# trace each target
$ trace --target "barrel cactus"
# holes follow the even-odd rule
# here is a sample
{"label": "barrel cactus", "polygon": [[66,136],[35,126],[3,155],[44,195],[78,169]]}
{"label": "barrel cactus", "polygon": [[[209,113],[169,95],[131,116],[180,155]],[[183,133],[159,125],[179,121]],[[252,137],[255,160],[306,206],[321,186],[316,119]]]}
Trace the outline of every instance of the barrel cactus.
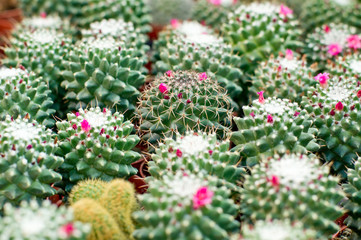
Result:
{"label": "barrel cactus", "polygon": [[38,15],[36,15],[26,18],[22,21],[22,25],[21,23],[16,30],[18,31],[22,31],[22,28],[29,29],[29,30],[48,29],[53,29],[59,31],[68,32],[70,29],[70,22],[66,19],[62,19],[59,15],[53,14],[47,15],[45,12]]}
{"label": "barrel cactus", "polygon": [[361,152],[361,138],[359,134],[361,127],[360,123],[361,115],[361,106],[360,102],[361,94],[361,88],[359,87],[356,79],[337,76],[330,78],[328,73],[321,73],[315,77],[319,82],[317,86],[310,88],[307,94],[302,100],[302,106],[310,115],[314,123],[314,127],[318,129],[318,137],[321,147],[320,151],[327,162],[332,162],[332,167],[335,172],[342,175],[342,177],[346,178],[346,169],[353,167],[353,162]]}
{"label": "barrel cactus", "polygon": [[51,196],[56,194],[56,190],[49,185],[61,181],[61,175],[54,171],[63,163],[63,159],[54,155],[58,144],[52,138],[52,132],[39,124],[26,118],[21,118],[13,119],[8,115],[5,120],[0,122],[0,157],[0,206],[5,202],[9,202],[15,204],[19,204],[21,200],[32,198],[42,198]]}
{"label": "barrel cactus", "polygon": [[332,62],[329,62],[326,67],[330,74],[334,76],[354,77],[358,80],[360,75],[361,77],[361,56],[357,53],[354,54],[350,54],[343,56],[341,56],[336,59]]}
{"label": "barrel cactus", "polygon": [[338,231],[338,226],[334,221],[343,215],[343,210],[338,204],[344,197],[338,186],[339,179],[329,175],[329,167],[321,167],[318,159],[313,156],[298,154],[286,154],[280,155],[275,155],[269,158],[264,158],[262,162],[253,168],[250,175],[247,176],[241,194],[241,210],[245,218],[252,221],[259,220],[282,219],[289,219],[292,221],[300,221],[307,228],[316,230],[318,237],[329,237],[333,234]]}
{"label": "barrel cactus", "polygon": [[91,226],[74,220],[72,209],[63,206],[58,208],[56,205],[52,205],[49,201],[44,201],[41,203],[33,200],[28,203],[24,201],[18,209],[8,204],[4,206],[4,216],[0,220],[0,239],[3,240],[15,239],[30,240],[49,240],[47,239],[60,240],[64,239],[73,240],[85,240],[90,230]]}
{"label": "barrel cactus", "polygon": [[230,43],[233,47],[234,52],[244,57],[244,65],[243,70],[247,72],[252,72],[258,61],[267,60],[271,54],[276,54],[287,49],[295,50],[303,45],[298,40],[301,33],[298,22],[293,15],[293,11],[284,5],[277,5],[269,3],[252,3],[248,5],[242,5],[232,13],[229,15],[228,20],[224,24],[221,30],[226,41]]}
{"label": "barrel cactus", "polygon": [[4,119],[7,114],[14,118],[18,118],[18,116],[24,116],[28,114],[30,118],[48,127],[53,126],[54,122],[50,116],[56,112],[53,108],[53,102],[50,97],[51,92],[41,78],[37,78],[35,74],[19,68],[11,68],[2,67],[0,70],[0,118]]}
{"label": "barrel cactus", "polygon": [[73,185],[79,181],[90,178],[98,178],[107,181],[117,178],[127,178],[137,173],[137,170],[130,165],[141,157],[140,155],[132,150],[139,141],[138,135],[131,135],[134,126],[128,121],[124,122],[124,116],[117,112],[112,115],[111,110],[105,109],[101,110],[98,106],[97,108],[81,109],[76,114],[70,113],[67,121],[57,122],[58,132],[59,148],[57,154],[64,157],[65,163],[59,167],[59,171],[63,177],[63,182],[66,191],[70,191]]}
{"label": "barrel cactus", "polygon": [[138,119],[140,119],[140,129],[143,139],[149,143],[154,145],[164,137],[172,137],[176,131],[183,135],[188,130],[215,130],[220,138],[224,137],[229,130],[231,125],[231,116],[230,99],[224,89],[218,85],[216,81],[208,77],[206,73],[199,73],[191,71],[169,71],[161,77],[157,78],[142,94],[137,112]]}
{"label": "barrel cactus", "polygon": [[19,6],[23,11],[23,13],[26,17],[30,17],[44,13],[63,13],[66,7],[66,1],[50,0],[18,0]]}
{"label": "barrel cactus", "polygon": [[233,150],[240,150],[242,157],[242,165],[247,166],[253,166],[259,163],[263,156],[268,157],[273,156],[275,151],[282,152],[289,151],[306,153],[307,151],[316,152],[320,147],[316,142],[315,135],[316,129],[312,127],[312,121],[305,110],[302,110],[297,103],[290,102],[288,99],[267,98],[263,99],[263,92],[259,92],[260,98],[252,102],[252,107],[246,106],[242,108],[245,114],[244,118],[235,117],[234,120],[239,130],[232,133],[231,140],[236,146]]}
{"label": "barrel cactus", "polygon": [[165,239],[163,240],[190,239],[198,240],[205,239],[229,239],[229,234],[237,231],[240,225],[234,218],[237,212],[237,207],[229,197],[230,192],[224,187],[218,187],[215,179],[207,177],[203,175],[195,175],[188,172],[179,171],[174,174],[170,174],[164,175],[162,179],[157,180],[153,179],[149,181],[149,186],[148,193],[140,196],[141,203],[144,207],[144,211],[138,211],[133,214],[136,221],[142,225],[136,230],[133,235],[136,239]]}

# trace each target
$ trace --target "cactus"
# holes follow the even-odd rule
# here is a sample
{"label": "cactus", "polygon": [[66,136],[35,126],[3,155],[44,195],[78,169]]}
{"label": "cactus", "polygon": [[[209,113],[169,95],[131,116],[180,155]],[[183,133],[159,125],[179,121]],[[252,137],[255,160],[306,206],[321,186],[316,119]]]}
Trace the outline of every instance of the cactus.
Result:
{"label": "cactus", "polygon": [[170,138],[164,139],[164,145],[162,142],[152,156],[153,161],[148,162],[149,171],[153,177],[159,179],[165,174],[175,172],[182,169],[197,173],[202,172],[219,177],[220,183],[226,186],[233,191],[238,191],[237,183],[245,173],[245,170],[237,167],[239,159],[239,153],[236,153],[228,151],[230,144],[229,140],[218,142],[215,134],[208,134],[200,132],[188,132],[183,136],[177,133],[176,140]]}
{"label": "cactus", "polygon": [[63,73],[64,80],[61,84],[67,91],[65,97],[69,102],[69,109],[75,110],[81,107],[85,108],[88,104],[94,105],[113,107],[123,112],[127,111],[125,117],[130,117],[134,111],[136,102],[139,95],[139,88],[144,83],[145,77],[140,70],[143,68],[144,61],[135,56],[139,54],[138,50],[127,48],[125,42],[116,40],[110,37],[106,38],[94,39],[86,39],[69,53],[64,64],[66,69]]}
{"label": "cactus", "polygon": [[231,123],[231,117],[230,100],[224,89],[219,86],[214,80],[208,77],[206,73],[199,73],[187,71],[177,71],[175,72],[169,71],[161,77],[157,78],[149,88],[144,91],[140,99],[140,103],[137,111],[138,119],[140,119],[140,130],[143,135],[142,139],[153,145],[164,137],[171,137],[176,130],[182,135],[188,130],[216,130],[219,137],[223,137],[229,130]]}
{"label": "cactus", "polygon": [[23,14],[27,17],[31,17],[35,15],[38,15],[42,13],[64,13],[66,5],[66,1],[50,0],[18,0],[19,6],[23,11]]}
{"label": "cactus", "polygon": [[86,179],[88,180],[81,181],[76,185],[73,187],[69,196],[69,201],[71,205],[80,200],[84,198],[90,198],[98,201],[102,196],[107,185],[104,181],[97,179]]}
{"label": "cactus", "polygon": [[53,126],[54,122],[51,118],[51,115],[56,112],[53,108],[53,102],[50,97],[51,92],[42,80],[41,78],[37,78],[34,73],[28,73],[27,71],[20,69],[11,69],[4,67],[0,69],[0,118],[4,119],[7,114],[15,118],[29,114],[29,117],[46,126],[49,127]]}
{"label": "cactus", "polygon": [[33,121],[19,118],[14,120],[7,116],[5,120],[0,122],[0,176],[0,206],[5,202],[10,202],[17,205],[21,200],[35,197],[42,198],[56,194],[56,190],[49,185],[58,182],[62,179],[61,175],[54,171],[63,163],[63,159],[54,155],[57,145],[52,138],[51,131]]}
{"label": "cactus", "polygon": [[74,114],[68,114],[68,121],[57,122],[59,144],[59,148],[57,153],[65,159],[64,163],[59,169],[63,177],[63,184],[66,185],[65,190],[69,192],[73,185],[79,181],[90,178],[98,178],[107,181],[120,177],[125,178],[129,177],[137,173],[137,170],[130,165],[141,157],[140,155],[132,150],[139,141],[138,135],[131,135],[134,126],[128,121],[124,122],[124,117],[118,112],[112,114],[110,110],[104,109],[103,111],[98,107],[86,110],[80,109],[78,113]]}
{"label": "cactus", "polygon": [[34,200],[28,202],[22,202],[20,208],[16,208],[7,203],[4,207],[4,216],[0,220],[0,239],[3,240],[15,239],[28,240],[60,240],[64,239],[73,240],[85,240],[87,235],[90,231],[90,226],[79,222],[74,222],[74,218],[72,209],[63,206],[58,208],[56,205],[52,205],[49,201],[44,201],[41,203]]}
{"label": "cactus", "polygon": [[298,40],[301,33],[298,27],[299,24],[292,14],[292,10],[281,4],[281,6],[269,3],[253,3],[249,5],[241,5],[235,12],[230,14],[227,21],[223,25],[221,30],[226,41],[230,43],[233,47],[234,52],[242,56],[244,61],[242,69],[247,72],[253,72],[259,61],[267,60],[271,54],[276,54],[280,51],[288,49],[294,50],[302,45]]}
{"label": "cactus", "polygon": [[350,229],[354,230],[350,238],[352,240],[358,240],[361,236],[361,158],[359,157],[355,163],[355,169],[349,169],[347,175],[348,183],[343,185],[344,192],[345,192],[348,198],[348,201],[344,207],[347,209],[349,215],[345,222]]}
{"label": "cactus", "polygon": [[333,162],[332,167],[335,172],[342,175],[342,177],[346,178],[346,168],[352,168],[354,161],[361,152],[361,138],[359,133],[361,126],[360,122],[361,116],[361,106],[360,102],[361,94],[360,87],[357,87],[357,80],[354,78],[338,77],[336,76],[330,79],[327,73],[316,76],[321,82],[315,87],[310,88],[307,94],[302,100],[302,106],[310,115],[314,123],[314,127],[318,129],[318,137],[321,147],[320,151],[327,162]]}
{"label": "cactus", "polygon": [[303,95],[307,93],[308,88],[317,84],[311,77],[315,74],[316,68],[316,64],[308,68],[305,55],[301,60],[294,56],[292,51],[288,49],[287,53],[275,58],[272,55],[269,60],[262,62],[255,72],[255,74],[252,78],[252,85],[249,90],[253,97],[257,96],[257,92],[264,91],[267,96],[281,98],[287,98],[300,104]]}
{"label": "cactus", "polygon": [[297,154],[285,154],[282,156],[276,155],[266,159],[252,169],[252,175],[247,176],[241,194],[242,201],[241,206],[241,210],[245,218],[253,221],[257,220],[276,219],[289,219],[292,221],[299,221],[303,223],[305,227],[316,230],[318,237],[328,237],[338,231],[338,226],[334,221],[343,215],[343,210],[337,205],[344,197],[341,191],[338,191],[338,178],[329,175],[329,167],[319,167],[319,161],[316,157],[312,156]]}
{"label": "cactus", "polygon": [[244,118],[235,117],[234,120],[239,130],[232,133],[231,140],[236,146],[233,150],[239,150],[243,156],[242,163],[243,166],[253,166],[257,164],[263,156],[268,157],[273,156],[275,151],[282,152],[289,151],[306,153],[307,151],[316,152],[320,147],[316,142],[315,135],[316,129],[312,127],[312,122],[306,111],[301,109],[297,103],[293,103],[286,99],[269,98],[263,99],[263,92],[260,92],[260,98],[252,103],[253,107],[244,106],[243,109],[245,115]]}
{"label": "cactus", "polygon": [[188,173],[179,171],[174,174],[165,174],[161,180],[149,179],[149,193],[140,196],[141,203],[144,207],[144,211],[135,212],[133,216],[141,225],[132,235],[137,239],[165,239],[163,240],[191,239],[198,240],[202,239],[227,240],[230,233],[237,231],[239,224],[234,218],[237,212],[237,208],[232,199],[228,199],[230,192],[224,187],[217,187],[215,178],[206,177],[201,174],[195,175]]}
{"label": "cactus", "polygon": [[334,76],[354,77],[354,78],[358,79],[361,73],[361,55],[360,55],[356,53],[355,54],[351,54],[343,56],[338,57],[334,62],[329,61],[326,67],[330,74]]}
{"label": "cactus", "polygon": [[[24,29],[26,29],[32,31],[40,29],[46,29],[50,30],[52,29],[60,32],[67,33],[70,29],[71,28],[70,23],[67,19],[61,19],[59,15],[53,14],[48,15],[45,13],[43,13],[38,16],[33,16],[26,18],[22,21],[22,24],[18,25],[17,29],[15,30],[20,32]],[[14,34],[17,35],[16,31]]]}
{"label": "cactus", "polygon": [[223,0],[219,1],[209,0],[200,0],[195,3],[192,12],[193,19],[194,19],[205,24],[217,29],[220,29],[223,23],[227,21],[227,15],[231,12],[236,8],[238,4],[238,0]]}

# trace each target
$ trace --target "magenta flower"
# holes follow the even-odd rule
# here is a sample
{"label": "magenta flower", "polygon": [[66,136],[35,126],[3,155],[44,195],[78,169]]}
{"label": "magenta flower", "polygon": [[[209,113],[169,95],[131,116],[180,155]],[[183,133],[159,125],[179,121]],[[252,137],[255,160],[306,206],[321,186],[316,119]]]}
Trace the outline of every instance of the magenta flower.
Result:
{"label": "magenta flower", "polygon": [[80,116],[79,112],[77,112],[75,113],[76,117],[79,117]]}
{"label": "magenta flower", "polygon": [[272,124],[274,121],[272,115],[269,114],[267,117],[267,122]]}
{"label": "magenta flower", "polygon": [[257,92],[258,96],[259,94],[259,100],[258,98],[259,102],[259,103],[264,104],[265,102],[264,95],[263,97],[264,91]]}
{"label": "magenta flower", "polygon": [[169,77],[174,77],[173,72],[170,70],[166,72],[166,75]]}
{"label": "magenta flower", "polygon": [[325,88],[326,87],[327,87],[328,80],[330,77],[329,78],[329,73],[325,72],[326,73],[319,73],[314,79],[320,82],[321,87]]}
{"label": "magenta flower", "polygon": [[289,49],[287,49],[286,52],[286,59],[291,60],[293,59],[294,55],[293,56],[293,51]]}
{"label": "magenta flower", "polygon": [[100,135],[104,134],[105,132],[104,128],[102,128],[100,132]]}
{"label": "magenta flower", "polygon": [[328,25],[324,25],[324,31],[327,33],[329,33],[331,29],[330,28]]}
{"label": "magenta flower", "polygon": [[279,14],[282,15],[286,16],[290,14],[293,14],[293,10],[282,4],[280,7],[280,9]]}
{"label": "magenta flower", "polygon": [[107,111],[107,109],[105,108],[103,108],[103,113],[106,113]]}
{"label": "magenta flower", "polygon": [[204,71],[203,73],[200,73],[199,76],[199,80],[202,81],[207,79],[207,75]]}
{"label": "magenta flower", "polygon": [[176,96],[180,99],[182,99],[183,95],[184,94],[180,93]]}
{"label": "magenta flower", "polygon": [[253,118],[255,117],[254,111],[253,113],[252,111],[249,115]]}
{"label": "magenta flower", "polygon": [[294,115],[296,118],[299,114],[300,116],[300,112],[295,111]]}
{"label": "magenta flower", "polygon": [[187,99],[186,103],[187,101],[187,104],[191,103],[191,100],[189,99]]}
{"label": "magenta flower", "polygon": [[342,47],[337,43],[333,44],[328,45],[328,53],[333,56],[335,56],[342,52]]}
{"label": "magenta flower", "polygon": [[69,223],[65,225],[60,228],[60,230],[67,238],[72,236],[75,230],[75,228],[73,224],[74,223]]}
{"label": "magenta flower", "polygon": [[32,146],[30,143],[27,147],[28,151],[29,150],[33,147]]}
{"label": "magenta flower", "polygon": [[84,132],[89,132],[91,128],[91,127],[88,121],[87,120],[83,120],[81,123],[81,127]]}
{"label": "magenta flower", "polygon": [[267,181],[271,183],[273,187],[279,187],[280,183],[279,178],[276,176],[274,175],[270,178],[272,179],[267,179]]}
{"label": "magenta flower", "polygon": [[194,209],[198,209],[204,206],[212,203],[212,198],[214,194],[215,193],[207,188],[209,187],[203,187],[199,188],[195,195],[193,197],[193,207]]}
{"label": "magenta flower", "polygon": [[357,97],[360,98],[361,98],[361,91],[360,89],[357,93]]}
{"label": "magenta flower", "polygon": [[77,129],[77,125],[75,124],[73,124],[72,127],[75,131]]}
{"label": "magenta flower", "polygon": [[40,15],[41,18],[46,18],[47,17],[47,13],[45,12],[41,12]]}
{"label": "magenta flower", "polygon": [[213,153],[213,152],[214,151],[210,150],[208,151],[211,156]]}
{"label": "magenta flower", "polygon": [[164,95],[164,99],[169,100],[171,98],[167,95]]}
{"label": "magenta flower", "polygon": [[336,110],[341,111],[343,110],[344,106],[342,103],[342,102],[339,101],[336,105],[335,108]]}
{"label": "magenta flower", "polygon": [[176,153],[177,157],[182,157],[182,151],[178,149],[177,148]]}
{"label": "magenta flower", "polygon": [[166,84],[162,83],[159,85],[159,91],[164,94],[167,93],[168,93],[168,86]]}
{"label": "magenta flower", "polygon": [[178,19],[171,19],[170,23],[172,27],[176,29],[177,28],[178,28],[180,24],[179,23]]}
{"label": "magenta flower", "polygon": [[208,2],[212,4],[217,6],[221,5],[221,0],[208,0]]}
{"label": "magenta flower", "polygon": [[355,49],[357,49],[361,48],[361,40],[359,36],[357,35],[351,35],[348,39],[347,37],[348,46],[349,48],[357,50]]}

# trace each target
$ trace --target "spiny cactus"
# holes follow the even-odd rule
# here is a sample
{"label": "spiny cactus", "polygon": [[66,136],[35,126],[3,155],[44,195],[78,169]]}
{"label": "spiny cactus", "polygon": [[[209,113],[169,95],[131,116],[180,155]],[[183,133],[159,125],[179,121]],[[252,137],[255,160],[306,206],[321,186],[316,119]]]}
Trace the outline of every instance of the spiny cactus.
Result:
{"label": "spiny cactus", "polygon": [[43,13],[64,13],[66,5],[66,1],[50,0],[18,0],[19,6],[23,11],[23,14],[28,17],[29,17]]}
{"label": "spiny cactus", "polygon": [[22,200],[34,197],[43,198],[56,194],[56,190],[49,185],[61,181],[62,176],[54,171],[63,163],[63,159],[54,155],[57,145],[52,138],[51,131],[33,121],[19,118],[14,120],[7,116],[5,120],[0,122],[0,201],[0,206],[4,202],[9,202],[17,204]]}
{"label": "spiny cactus", "polygon": [[353,54],[349,54],[344,56],[341,56],[334,60],[334,62],[329,62],[326,67],[329,72],[334,76],[336,76],[355,77],[357,80],[361,74],[361,56],[357,53]]}
{"label": "spiny cactus", "polygon": [[[58,16],[60,15],[52,14],[48,15],[45,13],[41,13],[41,14],[29,17],[24,19],[21,24],[17,27],[16,31],[22,31],[22,27],[23,28],[30,30],[47,29],[53,29],[58,31],[67,32],[70,30],[70,23],[67,19],[63,19]],[[16,36],[16,32],[14,33]]]}
{"label": "spiny cactus", "polygon": [[233,11],[236,7],[239,1],[237,0],[197,0],[192,10],[192,15],[194,19],[205,24],[217,29],[221,27],[223,23],[227,21],[227,17],[229,13]]}
{"label": "spiny cactus", "polygon": [[4,216],[0,218],[0,240],[13,240],[17,239],[26,240],[60,240],[64,239],[71,240],[85,240],[87,235],[90,231],[91,226],[80,222],[74,222],[73,212],[71,208],[59,207],[50,203],[50,201],[45,201],[39,204],[37,201],[33,200],[28,203],[24,201],[21,204],[20,208],[16,208],[7,203],[4,207]]}
{"label": "spiny cactus", "polygon": [[220,138],[229,131],[231,123],[231,118],[230,99],[223,88],[218,85],[215,80],[208,77],[206,73],[201,73],[186,71],[178,71],[174,72],[170,71],[163,76],[156,79],[150,87],[143,92],[137,112],[138,117],[140,120],[140,128],[143,140],[147,141],[152,144],[156,144],[160,140],[165,137],[171,137],[177,130],[180,134],[184,134],[187,130],[216,130]]}
{"label": "spiny cactus", "polygon": [[102,196],[107,185],[107,183],[101,180],[97,179],[88,179],[86,180],[78,182],[74,187],[73,187],[69,196],[69,200],[70,204],[73,204],[78,201],[84,198],[90,198],[98,201]]}
{"label": "spiny cactus", "polygon": [[165,239],[163,240],[192,239],[197,240],[204,239],[225,240],[229,238],[227,235],[238,230],[239,224],[234,218],[237,212],[237,207],[229,197],[230,192],[224,187],[217,187],[217,180],[201,175],[195,175],[188,173],[179,171],[174,174],[170,174],[164,175],[162,179],[158,180],[153,179],[149,181],[149,193],[140,196],[141,203],[144,207],[144,211],[135,212],[133,216],[140,225],[139,229],[135,230],[134,235],[135,239]]}
{"label": "spiny cactus", "polygon": [[283,5],[276,5],[269,3],[254,3],[247,5],[241,5],[235,12],[230,14],[227,21],[224,24],[221,30],[224,36],[225,40],[229,42],[233,47],[234,52],[244,57],[244,64],[243,69],[247,72],[252,72],[258,61],[267,60],[271,54],[276,54],[280,51],[288,49],[294,50],[302,45],[298,40],[301,33],[298,27],[299,23],[294,17],[292,10]]}
{"label": "spiny cactus", "polygon": [[317,62],[320,64],[325,63],[329,59],[335,59],[338,55],[346,53],[356,49],[361,48],[361,41],[360,37],[356,33],[356,29],[347,25],[337,24],[331,24],[316,28],[313,33],[310,33],[307,37],[305,46],[304,51],[308,58],[310,62]]}
{"label": "spiny cactus", "polygon": [[208,134],[200,132],[191,132],[186,132],[184,136],[177,134],[175,141],[171,138],[166,138],[163,143],[161,143],[152,156],[153,161],[148,162],[149,170],[152,176],[159,179],[165,174],[175,172],[182,169],[190,171],[194,173],[202,172],[219,177],[220,184],[223,184],[233,191],[238,191],[237,183],[245,173],[245,170],[237,167],[239,160],[239,153],[228,151],[230,146],[229,140],[218,142],[215,134]]}
{"label": "spiny cactus", "polygon": [[305,56],[301,59],[298,59],[291,50],[286,50],[286,54],[283,54],[276,58],[272,56],[267,61],[260,63],[260,66],[256,69],[255,74],[252,78],[252,85],[249,90],[253,96],[258,96],[257,92],[265,91],[266,96],[282,98],[287,98],[300,104],[303,95],[305,94],[310,86],[314,86],[317,82],[312,77],[315,73],[317,67],[314,65],[308,68]]}
{"label": "spiny cactus", "polygon": [[301,110],[297,103],[293,103],[286,99],[269,98],[263,99],[263,92],[259,92],[260,96],[258,100],[253,101],[252,107],[245,106],[243,109],[245,115],[244,118],[235,117],[234,120],[239,130],[232,133],[231,140],[236,146],[233,150],[239,150],[243,156],[242,165],[247,166],[253,166],[258,163],[263,156],[273,156],[275,151],[282,152],[288,151],[306,153],[307,151],[316,152],[320,147],[317,143],[314,135],[316,131],[312,126],[312,121],[305,110]]}
{"label": "spiny cactus", "polygon": [[352,235],[350,239],[355,240],[359,239],[361,236],[361,158],[358,158],[355,163],[355,169],[348,169],[347,180],[348,178],[348,183],[343,185],[344,190],[348,198],[348,202],[346,203],[345,207],[348,211],[349,216],[345,222],[353,231]]}
{"label": "spiny cactus", "polygon": [[144,61],[135,56],[139,54],[138,50],[131,48],[127,48],[125,42],[116,40],[110,37],[106,38],[92,39],[86,39],[75,47],[69,54],[64,64],[66,69],[63,73],[64,80],[61,84],[67,91],[65,97],[69,102],[69,108],[74,110],[80,107],[84,108],[89,104],[102,106],[113,107],[125,113],[126,117],[130,117],[134,111],[136,102],[139,95],[139,88],[144,83],[145,77],[141,71]]}
{"label": "spiny cactus", "polygon": [[361,106],[360,102],[361,94],[361,88],[357,86],[357,82],[355,78],[335,77],[329,79],[328,73],[316,75],[316,79],[319,80],[319,84],[315,87],[310,88],[307,94],[302,100],[302,106],[310,115],[314,123],[314,127],[318,129],[318,137],[321,147],[320,151],[327,162],[332,162],[333,169],[336,173],[341,174],[345,179],[346,175],[346,167],[349,168],[353,167],[353,162],[361,152],[361,138],[360,134],[361,125],[360,121],[361,117]]}
{"label": "spiny cactus", "polygon": [[138,135],[131,135],[134,126],[128,121],[124,122],[124,116],[117,112],[112,115],[111,110],[105,109],[103,111],[98,107],[86,110],[80,109],[77,114],[69,113],[67,121],[57,122],[59,145],[58,154],[64,158],[65,162],[59,169],[63,176],[63,181],[66,186],[65,190],[69,192],[73,185],[79,181],[90,178],[98,178],[108,181],[118,177],[126,178],[137,173],[137,170],[130,165],[141,157],[140,155],[132,150],[139,141]]}
{"label": "spiny cactus", "polygon": [[299,221],[303,223],[305,227],[316,230],[318,237],[328,237],[338,231],[338,226],[334,221],[343,215],[343,211],[338,205],[344,196],[341,191],[338,191],[338,178],[329,175],[329,168],[325,167],[320,167],[319,161],[316,157],[298,154],[285,154],[282,156],[276,155],[269,158],[264,158],[262,162],[253,168],[250,175],[246,177],[241,194],[241,210],[244,215],[243,217],[252,221],[270,219],[289,219],[292,221]]}
{"label": "spiny cactus", "polygon": [[0,118],[4,119],[7,114],[15,118],[29,114],[29,117],[46,126],[49,127],[53,126],[54,122],[51,115],[55,113],[53,106],[53,102],[50,97],[51,92],[41,78],[37,78],[34,73],[29,73],[21,68],[14,68],[10,69],[3,66],[0,70]]}

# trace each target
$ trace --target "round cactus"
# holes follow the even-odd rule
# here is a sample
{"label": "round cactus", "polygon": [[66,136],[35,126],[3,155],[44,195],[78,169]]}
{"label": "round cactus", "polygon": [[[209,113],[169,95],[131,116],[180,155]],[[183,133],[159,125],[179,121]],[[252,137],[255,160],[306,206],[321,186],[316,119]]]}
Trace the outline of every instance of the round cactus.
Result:
{"label": "round cactus", "polygon": [[62,176],[54,171],[63,163],[63,159],[54,155],[57,145],[52,138],[51,131],[33,121],[19,118],[14,120],[7,116],[5,120],[0,122],[0,205],[4,202],[9,202],[17,204],[22,200],[34,197],[43,198],[56,194],[56,190],[49,185],[61,181]]}
{"label": "round cactus", "polygon": [[234,12],[229,15],[228,19],[222,28],[222,32],[226,41],[230,43],[233,47],[234,52],[244,57],[243,71],[252,72],[258,61],[267,60],[271,54],[276,54],[280,51],[288,49],[294,50],[303,45],[297,40],[302,32],[298,28],[299,22],[293,17],[292,10],[283,5],[280,6],[269,3],[253,3],[248,5],[242,5]]}
{"label": "round cactus", "polygon": [[138,211],[133,214],[135,220],[141,224],[141,227],[134,232],[133,236],[137,239],[162,239],[166,240],[177,239],[192,239],[196,240],[207,239],[223,240],[230,239],[227,235],[238,230],[239,224],[234,218],[237,212],[237,207],[229,197],[230,192],[224,187],[217,187],[216,179],[211,178],[200,175],[195,175],[188,173],[179,171],[174,174],[164,175],[161,180],[149,180],[149,193],[140,196],[141,203],[144,207],[144,211]]}
{"label": "round cactus", "polygon": [[81,107],[84,108],[89,104],[93,106],[97,105],[116,108],[121,111],[126,113],[125,117],[130,117],[134,111],[136,102],[139,95],[139,88],[144,83],[145,77],[141,71],[144,61],[138,58],[139,52],[135,49],[126,47],[126,42],[116,40],[110,37],[105,38],[93,39],[86,39],[69,53],[64,64],[66,69],[63,73],[64,80],[61,84],[67,91],[65,97],[69,102],[69,108],[75,110]]}
{"label": "round cactus", "polygon": [[50,116],[56,112],[53,108],[53,102],[50,97],[51,92],[41,78],[37,78],[34,73],[29,73],[22,69],[14,68],[10,69],[4,67],[0,69],[0,118],[4,119],[7,114],[15,118],[29,114],[29,117],[46,126],[49,127],[53,126],[54,122]]}
{"label": "round cactus", "polygon": [[129,121],[123,122],[124,116],[117,112],[112,114],[110,110],[104,109],[103,111],[98,107],[86,110],[80,109],[78,113],[74,114],[68,114],[68,121],[57,122],[59,145],[59,149],[57,153],[65,159],[64,164],[59,168],[59,172],[63,175],[63,181],[66,186],[65,190],[69,191],[75,183],[81,180],[98,178],[107,181],[117,178],[126,178],[137,173],[137,170],[130,165],[141,157],[140,155],[132,150],[139,141],[138,135],[130,135],[134,127]]}
{"label": "round cactus", "polygon": [[305,57],[299,59],[295,56],[293,54],[292,50],[286,50],[286,54],[281,55],[276,58],[272,56],[267,61],[260,63],[260,66],[256,69],[255,74],[252,78],[252,85],[249,90],[253,96],[258,96],[257,92],[265,91],[266,96],[282,98],[287,98],[300,104],[302,97],[307,91],[310,86],[316,85],[316,81],[312,77],[316,70],[316,65],[308,67]]}
{"label": "round cactus", "polygon": [[208,134],[200,132],[188,132],[183,136],[177,133],[176,140],[168,138],[164,140],[164,145],[162,142],[152,156],[153,161],[148,162],[149,170],[152,176],[159,179],[165,174],[175,172],[182,169],[188,170],[194,173],[202,172],[219,177],[220,183],[226,186],[233,191],[238,191],[237,183],[245,173],[245,169],[237,167],[239,160],[239,153],[232,152],[228,151],[230,144],[229,140],[218,142],[215,134]]}
{"label": "round cactus", "polygon": [[23,11],[23,14],[28,17],[30,17],[44,13],[63,13],[65,9],[66,5],[66,1],[50,0],[18,0],[19,6]]}
{"label": "round cactus", "polygon": [[3,240],[15,239],[30,240],[61,240],[65,239],[70,240],[85,240],[90,230],[91,226],[83,223],[74,221],[73,212],[71,208],[59,207],[50,203],[50,201],[45,201],[39,204],[37,201],[33,200],[28,203],[24,201],[21,204],[20,208],[16,208],[7,203],[4,207],[4,216],[0,220],[0,239]]}
{"label": "round cactus", "polygon": [[348,54],[344,56],[341,56],[334,60],[334,62],[329,62],[326,67],[329,72],[334,76],[355,77],[357,80],[361,74],[361,55],[360,55],[356,53],[354,54]]}
{"label": "round cactus", "polygon": [[235,117],[234,120],[239,130],[232,133],[231,140],[236,146],[233,150],[239,150],[243,156],[242,165],[247,166],[253,166],[258,163],[263,156],[269,157],[273,155],[275,151],[282,152],[289,151],[306,153],[307,151],[316,152],[320,147],[316,142],[315,135],[316,129],[312,128],[312,121],[305,110],[301,110],[297,103],[293,103],[286,99],[269,98],[263,99],[263,92],[259,92],[260,96],[259,100],[254,100],[251,107],[245,106],[243,109],[245,116],[244,118]]}
{"label": "round cactus", "polygon": [[[67,19],[63,19],[58,16],[60,15],[56,15],[54,14],[48,15],[45,13],[41,13],[41,14],[37,16],[37,15],[26,18],[22,21],[22,24],[18,26],[17,31],[21,32],[24,28],[29,30],[32,31],[40,29],[51,29],[59,31],[66,32],[70,30],[70,23]],[[14,34],[17,35],[16,31]]]}
{"label": "round cactus", "polygon": [[349,169],[347,177],[348,183],[343,185],[344,190],[348,198],[348,202],[346,203],[345,207],[348,211],[349,216],[345,221],[348,226],[353,230],[352,237],[349,239],[356,240],[361,237],[361,158],[358,158],[355,164],[355,169]]}
{"label": "round cactus", "polygon": [[328,237],[338,231],[338,226],[334,221],[343,215],[343,210],[337,205],[344,197],[341,191],[338,191],[338,178],[329,175],[329,169],[326,167],[320,167],[319,161],[316,157],[298,154],[285,154],[282,156],[276,155],[266,159],[252,169],[252,175],[247,175],[241,194],[242,201],[241,206],[241,210],[245,218],[252,220],[289,219],[292,221],[299,221],[303,223],[305,227],[316,230],[318,237]]}
{"label": "round cactus", "polygon": [[84,198],[90,198],[95,200],[99,200],[102,196],[106,187],[106,182],[103,181],[98,179],[89,179],[79,182],[73,187],[69,196],[69,203],[72,204]]}
{"label": "round cactus", "polygon": [[175,72],[169,71],[163,76],[156,79],[150,87],[143,92],[137,112],[140,123],[140,129],[143,139],[153,144],[165,137],[171,137],[177,130],[180,134],[184,134],[188,130],[215,130],[221,138],[228,132],[231,124],[231,118],[230,99],[223,88],[218,85],[214,80],[208,77],[206,73],[199,73],[187,71],[179,71]]}
{"label": "round cactus", "polygon": [[306,96],[303,97],[302,104],[303,108],[309,113],[314,123],[314,127],[318,129],[318,137],[321,147],[320,151],[327,162],[333,162],[332,167],[335,172],[342,175],[342,177],[346,178],[346,168],[353,167],[353,162],[361,152],[361,137],[359,133],[361,128],[360,118],[361,120],[361,106],[360,102],[361,94],[361,88],[357,86],[357,82],[355,78],[334,77],[329,79],[328,73],[320,74],[316,77],[320,83],[315,87],[311,87]]}

